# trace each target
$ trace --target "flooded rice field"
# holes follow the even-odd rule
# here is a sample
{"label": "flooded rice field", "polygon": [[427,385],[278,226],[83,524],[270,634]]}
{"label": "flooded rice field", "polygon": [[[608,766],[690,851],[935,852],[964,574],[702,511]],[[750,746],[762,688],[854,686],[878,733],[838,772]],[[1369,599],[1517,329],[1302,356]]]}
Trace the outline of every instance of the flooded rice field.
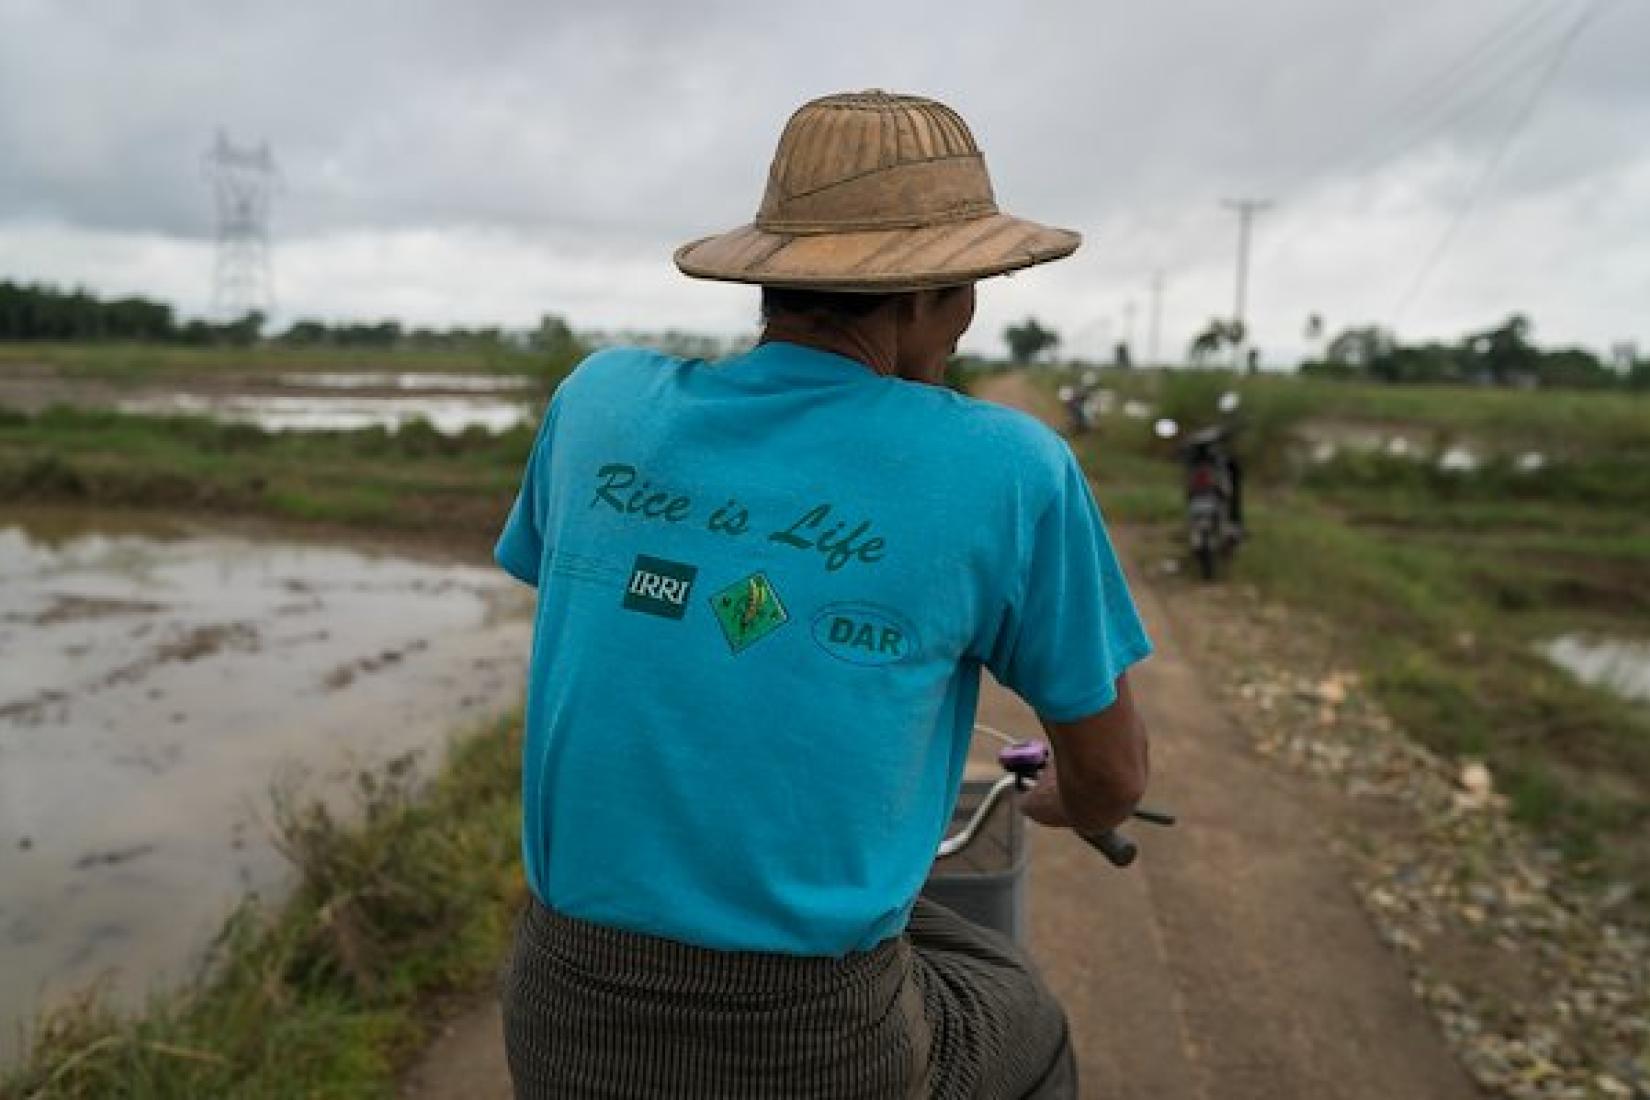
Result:
{"label": "flooded rice field", "polygon": [[266,431],[347,431],[379,427],[393,431],[414,419],[424,419],[441,434],[459,434],[474,426],[496,433],[534,421],[532,406],[519,402],[458,397],[250,394],[222,394],[160,393],[119,399],[114,406],[120,412],[148,415],[199,415],[222,421],[251,423]]}
{"label": "flooded rice field", "polygon": [[473,374],[441,372],[387,372],[360,371],[356,372],[295,372],[278,375],[280,385],[301,389],[313,388],[353,390],[374,389],[427,392],[432,391],[486,393],[512,392],[528,389],[533,385],[533,380],[522,376]]}
{"label": "flooded rice field", "polygon": [[1650,640],[1635,641],[1577,635],[1565,635],[1545,643],[1540,649],[1551,661],[1569,671],[1585,683],[1606,688],[1626,698],[1650,704]]}
{"label": "flooded rice field", "polygon": [[493,569],[310,543],[265,532],[218,530],[173,520],[120,521],[69,512],[8,513],[0,523],[0,1062],[17,1049],[19,1024],[43,1001],[108,974],[118,1002],[130,1005],[148,989],[186,976],[235,902],[249,890],[277,894],[288,874],[268,835],[270,790],[286,776],[318,795],[339,788],[359,770],[415,749],[436,757],[449,732],[513,706],[519,696],[531,626],[532,592]]}
{"label": "flooded rice field", "polygon": [[55,404],[147,415],[201,415],[224,421],[254,424],[268,431],[342,431],[381,427],[393,431],[415,419],[423,419],[443,434],[457,434],[474,427],[497,433],[536,420],[539,381],[525,376],[431,372],[290,372],[269,377],[223,373],[125,383],[99,379],[63,377],[48,369],[14,368],[0,378],[0,406],[34,414]]}

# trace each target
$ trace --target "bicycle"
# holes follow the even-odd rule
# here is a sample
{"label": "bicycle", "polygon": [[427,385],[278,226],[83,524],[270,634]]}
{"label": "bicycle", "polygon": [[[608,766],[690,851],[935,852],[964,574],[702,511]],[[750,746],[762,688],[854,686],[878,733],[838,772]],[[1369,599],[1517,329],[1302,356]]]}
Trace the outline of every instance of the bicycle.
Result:
{"label": "bicycle", "polygon": [[[965,780],[953,817],[968,816],[964,825],[940,844],[922,895],[943,905],[976,924],[1001,933],[1016,943],[1024,943],[1027,871],[1029,867],[1024,821],[1017,800],[1034,785],[1048,764],[1051,750],[1042,740],[1018,740],[991,727],[978,723],[973,729],[1004,742],[996,757],[1005,774],[996,779]],[[1115,829],[1077,833],[1117,868],[1130,866],[1138,856],[1137,844]],[[1174,814],[1142,807],[1132,812],[1135,820],[1166,827],[1176,823]]]}

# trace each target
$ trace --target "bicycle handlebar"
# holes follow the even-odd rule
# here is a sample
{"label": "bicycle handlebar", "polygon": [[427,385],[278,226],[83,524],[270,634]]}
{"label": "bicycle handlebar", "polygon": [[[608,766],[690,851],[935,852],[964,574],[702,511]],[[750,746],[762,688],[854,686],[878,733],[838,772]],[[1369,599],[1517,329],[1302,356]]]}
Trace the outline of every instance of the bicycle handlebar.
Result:
{"label": "bicycle handlebar", "polygon": [[[996,781],[964,827],[954,835],[943,839],[937,854],[937,858],[946,858],[966,848],[1000,800],[1011,791],[1024,791],[1046,765],[1049,757],[1049,746],[1039,741],[1014,741],[998,731],[985,726],[976,727],[1006,742],[1006,747],[999,751],[998,759],[1007,774]],[[1119,868],[1130,866],[1138,856],[1138,845],[1114,829],[1078,831],[1078,835]],[[1176,820],[1174,814],[1141,807],[1132,812],[1133,818],[1161,826],[1172,826]]]}
{"label": "bicycle handlebar", "polygon": [[1096,849],[1113,865],[1121,868],[1130,866],[1138,856],[1138,846],[1113,828],[1099,831],[1079,832],[1079,836]]}

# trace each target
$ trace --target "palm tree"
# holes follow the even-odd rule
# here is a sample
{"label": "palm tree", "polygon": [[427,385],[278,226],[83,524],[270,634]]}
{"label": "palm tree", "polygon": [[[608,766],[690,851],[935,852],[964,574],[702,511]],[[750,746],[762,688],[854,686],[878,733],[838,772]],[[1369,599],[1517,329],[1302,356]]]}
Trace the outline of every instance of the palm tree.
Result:
{"label": "palm tree", "polygon": [[1244,328],[1241,322],[1234,320],[1229,321],[1216,318],[1211,320],[1205,328],[1195,336],[1189,348],[1189,358],[1195,363],[1201,365],[1208,359],[1218,354],[1223,347],[1236,347],[1244,338]]}

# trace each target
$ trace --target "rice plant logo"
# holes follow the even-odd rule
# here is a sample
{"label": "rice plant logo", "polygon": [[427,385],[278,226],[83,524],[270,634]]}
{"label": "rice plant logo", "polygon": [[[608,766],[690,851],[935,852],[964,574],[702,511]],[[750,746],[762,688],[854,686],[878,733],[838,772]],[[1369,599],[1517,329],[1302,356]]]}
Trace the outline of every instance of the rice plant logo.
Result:
{"label": "rice plant logo", "polygon": [[777,591],[763,573],[756,572],[711,595],[711,603],[714,615],[733,653],[737,654],[771,634],[787,622],[789,617]]}

